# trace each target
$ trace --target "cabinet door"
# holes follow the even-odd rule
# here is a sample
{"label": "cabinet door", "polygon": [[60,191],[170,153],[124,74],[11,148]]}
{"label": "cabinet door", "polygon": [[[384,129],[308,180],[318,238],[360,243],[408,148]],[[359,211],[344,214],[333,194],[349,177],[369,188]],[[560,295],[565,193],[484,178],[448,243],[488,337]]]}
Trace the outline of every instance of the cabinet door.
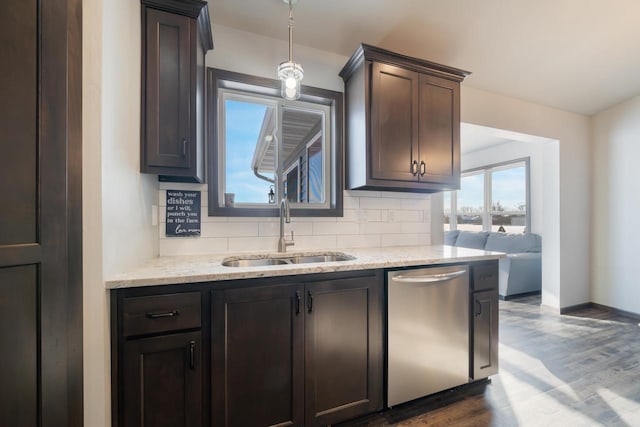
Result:
{"label": "cabinet door", "polygon": [[477,292],[473,294],[473,304],[472,308],[473,312],[473,371],[472,376],[475,381],[498,373],[498,291],[493,291]]}
{"label": "cabinet door", "polygon": [[303,308],[303,285],[285,285],[213,291],[212,358],[213,424],[219,426],[303,426],[304,397],[303,332],[304,313]]}
{"label": "cabinet door", "polygon": [[151,427],[200,426],[202,394],[201,385],[201,339],[200,332],[192,332],[138,339],[127,341],[124,345],[123,383],[121,389],[124,394],[122,410],[122,426],[127,427],[140,426]]}
{"label": "cabinet door", "polygon": [[145,37],[146,49],[145,66],[146,74],[143,79],[145,83],[145,109],[143,118],[145,135],[143,147],[145,163],[142,167],[144,172],[168,174],[175,173],[180,174],[179,169],[190,169],[194,154],[190,145],[192,123],[191,92],[192,73],[196,70],[191,65],[191,51],[195,49],[195,19],[146,7],[146,33]]}
{"label": "cabinet door", "polygon": [[308,284],[306,288],[305,349],[305,404],[306,426],[333,424],[381,409],[383,384],[382,349],[382,310],[381,306],[382,284],[381,272],[369,276]]}
{"label": "cabinet door", "polygon": [[374,62],[372,66],[371,119],[370,178],[382,180],[417,181],[417,167],[418,155],[418,74],[402,68]]}
{"label": "cabinet door", "polygon": [[459,140],[460,136],[459,113],[459,84],[449,80],[426,75],[420,75],[419,102],[419,141],[420,181],[424,182],[450,184],[455,188],[459,188],[460,162]]}

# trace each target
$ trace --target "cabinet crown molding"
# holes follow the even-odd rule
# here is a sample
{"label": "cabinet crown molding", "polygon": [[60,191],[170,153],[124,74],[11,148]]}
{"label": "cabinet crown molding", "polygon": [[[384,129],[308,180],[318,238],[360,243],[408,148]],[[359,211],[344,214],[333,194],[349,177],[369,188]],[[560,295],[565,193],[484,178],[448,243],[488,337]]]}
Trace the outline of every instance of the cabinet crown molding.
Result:
{"label": "cabinet crown molding", "polygon": [[197,19],[200,28],[204,51],[213,50],[213,39],[209,12],[208,7],[208,2],[203,0],[140,0],[142,5],[167,12],[183,15],[192,18]]}
{"label": "cabinet crown molding", "polygon": [[455,81],[460,82],[466,77],[471,74],[471,72],[426,60],[408,56],[363,43],[362,42],[339,73],[345,82],[360,65],[365,60],[391,64],[415,71],[430,74]]}

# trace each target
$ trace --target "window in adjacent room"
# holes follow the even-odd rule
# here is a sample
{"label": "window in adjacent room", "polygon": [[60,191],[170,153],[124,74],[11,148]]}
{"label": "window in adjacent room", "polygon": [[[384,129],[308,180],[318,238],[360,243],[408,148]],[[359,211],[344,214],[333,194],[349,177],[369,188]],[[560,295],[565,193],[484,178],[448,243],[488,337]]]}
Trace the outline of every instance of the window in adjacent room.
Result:
{"label": "window in adjacent room", "polygon": [[530,230],[529,181],[529,159],[526,158],[469,170],[462,173],[460,190],[444,193],[444,216],[445,230],[496,231],[500,229],[510,233],[520,233]]}

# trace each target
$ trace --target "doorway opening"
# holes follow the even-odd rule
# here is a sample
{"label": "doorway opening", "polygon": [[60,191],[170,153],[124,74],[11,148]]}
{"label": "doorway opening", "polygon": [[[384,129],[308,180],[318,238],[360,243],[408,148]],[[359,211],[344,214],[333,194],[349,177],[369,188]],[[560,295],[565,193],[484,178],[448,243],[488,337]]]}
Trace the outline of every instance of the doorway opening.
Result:
{"label": "doorway opening", "polygon": [[[461,123],[461,190],[443,193],[442,228],[444,232],[444,243],[458,245],[456,241],[460,231],[475,240],[476,249],[495,250],[508,253],[507,259],[501,260],[500,277],[500,297],[508,299],[540,293],[542,305],[557,306],[559,286],[559,140],[466,123]],[[491,236],[495,233],[505,233],[499,236]],[[471,237],[468,233],[478,233]]]}

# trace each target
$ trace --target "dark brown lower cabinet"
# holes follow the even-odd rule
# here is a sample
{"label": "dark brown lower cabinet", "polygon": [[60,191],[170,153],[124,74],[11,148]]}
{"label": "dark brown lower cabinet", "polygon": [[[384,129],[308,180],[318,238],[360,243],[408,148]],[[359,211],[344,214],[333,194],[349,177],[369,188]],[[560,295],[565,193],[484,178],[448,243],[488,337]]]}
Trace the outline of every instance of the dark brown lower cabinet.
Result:
{"label": "dark brown lower cabinet", "polygon": [[212,292],[212,375],[213,425],[235,427],[262,426],[303,426],[304,419],[303,305],[303,285],[277,285],[218,291]]}
{"label": "dark brown lower cabinet", "polygon": [[202,425],[202,397],[201,383],[202,379],[201,338],[200,332],[188,332],[144,338],[133,339],[124,343],[123,374],[122,372],[123,411],[122,422],[125,427],[139,426],[168,427],[193,427]]}
{"label": "dark brown lower cabinet", "polygon": [[305,319],[305,426],[324,426],[347,420],[382,408],[382,310],[381,306],[382,280],[380,274],[374,275],[369,276],[313,283],[306,286],[307,312]]}
{"label": "dark brown lower cabinet", "polygon": [[281,285],[248,287],[240,289],[229,289],[212,292],[212,378],[213,424],[220,426],[307,426],[332,424],[382,409],[382,274],[378,271],[367,271],[361,276],[324,281],[301,282],[300,278],[289,279]]}
{"label": "dark brown lower cabinet", "polygon": [[473,360],[473,369],[472,376],[475,381],[498,373],[498,290],[493,290],[473,293],[473,303],[472,307],[473,313],[472,321],[473,333],[473,346],[472,350]]}

